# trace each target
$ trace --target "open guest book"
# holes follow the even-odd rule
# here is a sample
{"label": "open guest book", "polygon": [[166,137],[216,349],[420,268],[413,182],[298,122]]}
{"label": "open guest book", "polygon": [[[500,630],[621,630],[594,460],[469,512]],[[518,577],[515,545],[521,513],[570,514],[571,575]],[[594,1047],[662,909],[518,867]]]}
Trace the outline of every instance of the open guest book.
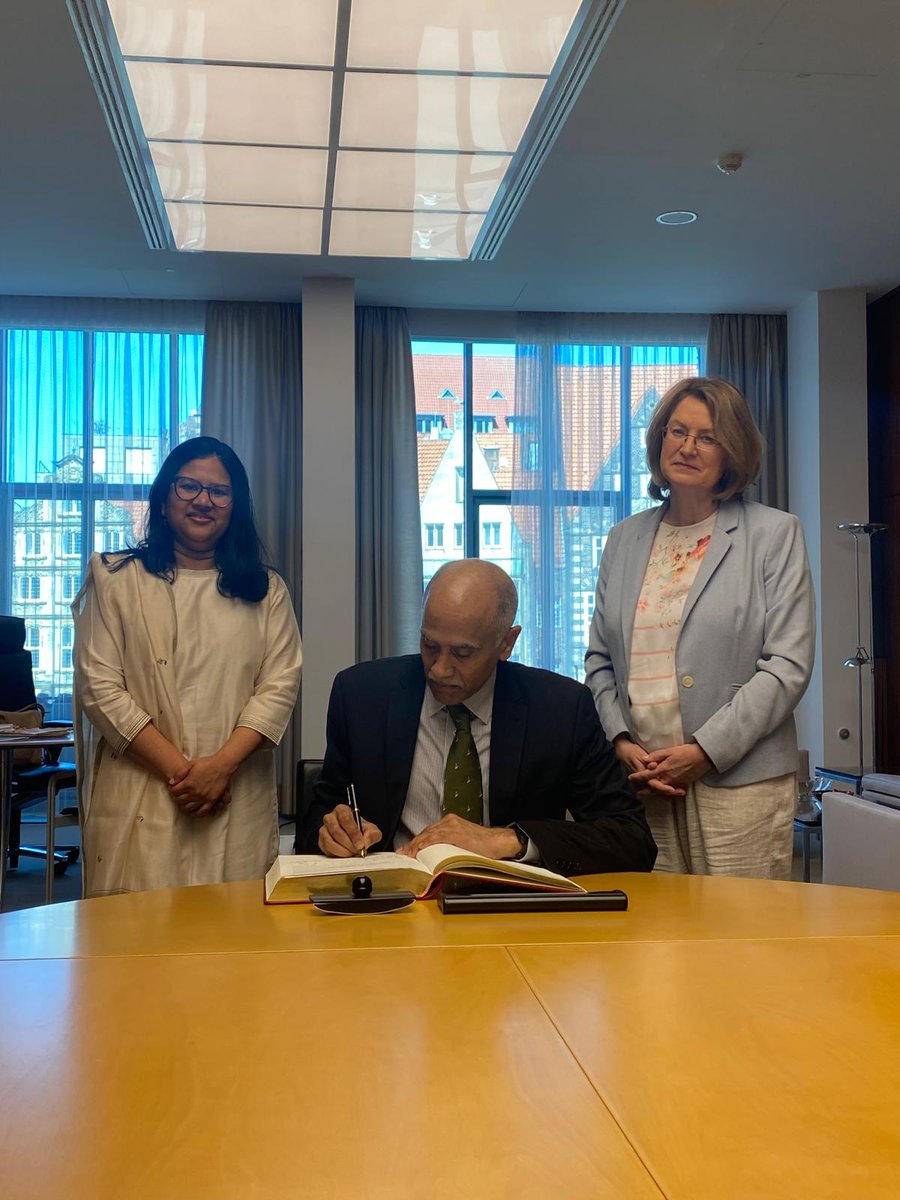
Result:
{"label": "open guest book", "polygon": [[544,868],[514,861],[491,859],[449,844],[438,844],[424,849],[414,858],[394,853],[373,853],[365,857],[331,858],[319,855],[284,855],[277,858],[265,877],[265,902],[269,904],[307,902],[311,893],[345,891],[349,894],[352,880],[362,874],[372,879],[373,893],[410,892],[420,900],[436,896],[448,879],[470,881],[483,885],[505,885],[516,889],[563,893],[584,893],[585,889],[571,880]]}

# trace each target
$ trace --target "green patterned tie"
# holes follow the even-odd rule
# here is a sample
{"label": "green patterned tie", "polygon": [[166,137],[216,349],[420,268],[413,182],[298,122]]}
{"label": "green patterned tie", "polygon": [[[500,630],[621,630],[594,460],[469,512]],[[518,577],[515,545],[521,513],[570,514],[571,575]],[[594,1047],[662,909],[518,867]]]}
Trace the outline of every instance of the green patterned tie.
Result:
{"label": "green patterned tie", "polygon": [[470,724],[471,713],[465,705],[459,704],[447,709],[457,729],[447,756],[444,778],[443,801],[443,814],[453,813],[480,825],[483,820],[483,800],[481,767]]}

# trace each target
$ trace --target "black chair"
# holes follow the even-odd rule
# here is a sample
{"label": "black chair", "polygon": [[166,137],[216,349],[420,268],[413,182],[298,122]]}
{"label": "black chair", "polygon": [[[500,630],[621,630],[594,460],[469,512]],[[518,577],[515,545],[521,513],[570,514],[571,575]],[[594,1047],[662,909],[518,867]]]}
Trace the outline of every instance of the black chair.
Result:
{"label": "black chair", "polygon": [[322,772],[323,764],[323,759],[302,759],[297,762],[296,775],[296,800],[297,804],[296,819],[296,829],[294,849],[296,853],[304,853],[305,829],[307,815],[314,798],[314,787]]}
{"label": "black chair", "polygon": [[[65,810],[57,823],[55,811],[50,814],[49,805],[55,805],[59,788],[75,786],[75,765],[58,762],[60,750],[55,748],[44,752],[36,751],[33,757],[36,761],[21,761],[13,766],[9,834],[9,867],[16,868],[20,856],[48,859],[45,898],[52,899],[52,874],[63,874],[69,863],[77,861],[79,854],[78,848],[50,852],[56,825],[77,824],[77,809]],[[42,706],[37,702],[33,680],[31,652],[24,649],[26,631],[24,618],[0,615],[0,708],[14,721],[17,713],[24,718],[27,713],[35,726],[44,724]],[[47,848],[21,846],[21,810],[45,800],[48,805],[48,825]],[[46,722],[52,725],[64,725],[66,722]]]}

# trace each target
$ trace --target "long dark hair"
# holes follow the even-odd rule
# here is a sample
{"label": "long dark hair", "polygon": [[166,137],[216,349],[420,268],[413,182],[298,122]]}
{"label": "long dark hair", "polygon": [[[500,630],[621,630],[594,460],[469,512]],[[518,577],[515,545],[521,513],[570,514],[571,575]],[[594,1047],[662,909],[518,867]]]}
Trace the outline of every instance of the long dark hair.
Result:
{"label": "long dark hair", "polygon": [[245,468],[232,447],[212,437],[204,436],[190,439],[180,444],[169,453],[150,488],[144,538],[113,569],[123,565],[131,557],[138,559],[148,573],[173,581],[175,576],[175,556],[173,535],[164,515],[164,510],[171,485],[185,464],[193,460],[217,456],[229,474],[233,496],[229,526],[215,547],[214,559],[218,572],[218,589],[222,595],[257,603],[268,594],[269,582],[266,554],[255,527],[249,483]]}

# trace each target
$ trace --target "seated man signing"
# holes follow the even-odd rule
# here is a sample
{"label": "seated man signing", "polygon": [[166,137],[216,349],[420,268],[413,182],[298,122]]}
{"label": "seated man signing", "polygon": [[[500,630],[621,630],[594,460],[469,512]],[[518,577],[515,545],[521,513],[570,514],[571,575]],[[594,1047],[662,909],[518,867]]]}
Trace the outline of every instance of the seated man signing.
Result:
{"label": "seated man signing", "polygon": [[[492,858],[524,860],[567,875],[652,869],[657,852],[642,807],[600,725],[591,693],[582,683],[507,661],[522,627],[513,625],[518,599],[513,581],[498,566],[473,558],[447,564],[435,574],[425,593],[419,654],[362,663],[339,673],[329,702],[325,763],[306,824],[306,850],[333,856],[357,855],[365,848],[415,854],[428,845],[445,842]],[[361,834],[345,796],[352,782],[362,818]]]}

